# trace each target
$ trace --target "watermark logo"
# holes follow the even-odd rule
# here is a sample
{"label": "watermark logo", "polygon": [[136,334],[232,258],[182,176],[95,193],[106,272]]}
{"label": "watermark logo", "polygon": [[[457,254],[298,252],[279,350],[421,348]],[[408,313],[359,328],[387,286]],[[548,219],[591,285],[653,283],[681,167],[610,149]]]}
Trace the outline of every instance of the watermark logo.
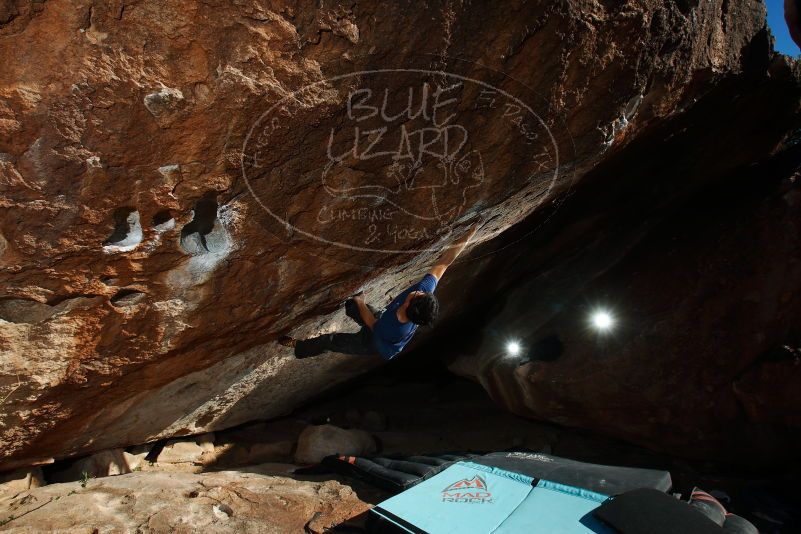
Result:
{"label": "watermark logo", "polygon": [[438,250],[454,230],[479,215],[504,207],[519,219],[534,211],[546,198],[559,177],[560,146],[549,123],[554,122],[506,87],[508,81],[501,74],[490,82],[464,75],[423,69],[389,69],[356,72],[320,80],[283,96],[260,116],[247,135],[242,152],[242,176],[257,202],[282,231],[355,251],[398,253]]}
{"label": "watermark logo", "polygon": [[485,478],[479,475],[475,475],[470,479],[462,479],[455,482],[446,487],[442,492],[442,502],[466,503],[471,504],[483,504],[492,502],[492,495],[490,492]]}

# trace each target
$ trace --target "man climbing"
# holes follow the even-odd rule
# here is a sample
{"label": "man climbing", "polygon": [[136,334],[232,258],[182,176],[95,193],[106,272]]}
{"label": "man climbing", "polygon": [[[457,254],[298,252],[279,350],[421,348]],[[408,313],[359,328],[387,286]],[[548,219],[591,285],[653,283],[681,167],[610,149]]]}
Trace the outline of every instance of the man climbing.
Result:
{"label": "man climbing", "polygon": [[356,322],[361,328],[357,333],[331,333],[304,340],[296,340],[288,336],[283,336],[278,340],[283,346],[293,347],[296,358],[305,358],[319,355],[326,351],[355,355],[376,355],[386,360],[390,360],[403,350],[412,338],[418,326],[432,326],[438,315],[439,303],[433,292],[448,267],[458,257],[477,230],[481,223],[477,222],[464,235],[444,252],[438,261],[424,277],[397,296],[382,312],[365,303],[363,294],[359,294],[348,300],[345,305],[346,315]]}

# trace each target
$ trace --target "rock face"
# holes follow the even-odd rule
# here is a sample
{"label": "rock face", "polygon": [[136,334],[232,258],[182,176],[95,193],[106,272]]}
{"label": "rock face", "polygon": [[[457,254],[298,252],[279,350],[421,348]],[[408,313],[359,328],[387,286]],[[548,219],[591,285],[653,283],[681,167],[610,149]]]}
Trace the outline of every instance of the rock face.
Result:
{"label": "rock face", "polygon": [[214,451],[214,445],[213,436],[203,435],[192,441],[181,441],[169,440],[157,457],[157,462],[168,463],[198,462],[203,454]]}
{"label": "rock face", "polygon": [[[283,413],[312,396],[377,364],[372,360],[334,356],[298,361],[270,342],[287,331],[303,336],[346,326],[339,304],[360,288],[379,306],[423,272],[453,233],[459,233],[474,213],[482,212],[489,221],[480,234],[487,253],[497,251],[501,233],[526,218],[548,217],[594,167],[738,73],[758,68],[768,54],[763,5],[753,1],[674,2],[643,0],[623,6],[598,2],[437,2],[424,8],[413,2],[192,2],[184,0],[120,2],[7,0],[0,7],[0,203],[4,212],[0,225],[0,469],[178,435],[197,434]],[[442,314],[451,316],[467,302],[465,286],[491,264],[486,259],[448,276],[441,290],[449,297]],[[556,419],[556,410],[515,410]],[[763,388],[762,375],[751,377],[748,391]]]}
{"label": "rock face", "polygon": [[66,482],[78,480],[82,478],[97,478],[117,475],[129,473],[137,466],[136,461],[129,463],[129,458],[123,450],[119,449],[102,451],[80,459],[70,465],[68,469],[54,473],[48,477],[49,481],[62,482]]}
{"label": "rock face", "polygon": [[[585,178],[559,212],[535,237],[487,261],[486,270],[494,275],[474,283],[493,295],[492,304],[474,304],[483,313],[463,321],[482,323],[481,334],[461,341],[460,355],[451,361],[452,370],[477,378],[494,399],[516,413],[618,436],[654,449],[687,456],[735,461],[740,465],[778,464],[794,457],[801,442],[801,398],[798,393],[801,376],[801,150],[798,140],[800,88],[798,65],[778,56],[771,64],[711,91],[683,115],[661,124],[610,157]],[[617,323],[609,333],[598,333],[589,320],[598,309],[610,310]],[[505,354],[503,341],[518,338],[524,349],[518,357]]]}
{"label": "rock face", "polygon": [[228,471],[204,474],[176,473],[136,473],[89,481],[82,487],[79,483],[57,484],[22,492],[0,501],[0,531],[19,532],[123,532],[186,533],[203,531],[224,533],[301,532],[321,533],[367,510],[370,506],[360,500],[352,489],[335,481],[305,482],[260,473],[257,466],[244,473]]}
{"label": "rock face", "polygon": [[332,425],[308,426],[300,435],[295,454],[295,462],[299,464],[318,464],[324,457],[335,454],[361,456],[376,453],[376,442],[370,434],[362,430],[350,430],[342,429]]}
{"label": "rock face", "polygon": [[41,467],[36,467],[32,469],[21,469],[8,472],[0,476],[0,498],[6,497],[10,494],[15,494],[26,491],[32,488],[42,487],[45,483]]}

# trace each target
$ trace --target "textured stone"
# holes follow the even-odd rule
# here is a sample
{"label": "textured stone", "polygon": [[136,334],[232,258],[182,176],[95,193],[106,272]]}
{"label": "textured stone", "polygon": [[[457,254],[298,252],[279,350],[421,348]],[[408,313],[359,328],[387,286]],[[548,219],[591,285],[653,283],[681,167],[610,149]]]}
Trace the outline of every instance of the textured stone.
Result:
{"label": "textured stone", "polygon": [[45,485],[45,480],[40,466],[30,469],[20,469],[5,473],[0,476],[0,498],[16,494]]}
{"label": "textured stone", "polygon": [[129,473],[133,470],[129,465],[123,450],[119,449],[113,449],[99,452],[72,462],[68,462],[65,466],[49,475],[50,479],[55,482],[67,482],[90,478],[98,478]]}
{"label": "textured stone", "polygon": [[123,452],[123,456],[129,469],[132,471],[139,471],[145,464],[146,458],[152,449],[152,445],[142,445],[140,446],[134,446]]}
{"label": "textured stone", "polygon": [[321,533],[367,510],[369,505],[361,501],[353,490],[334,481],[320,482],[297,481],[287,478],[262,474],[257,466],[245,472],[220,472],[204,474],[174,473],[134,473],[117,477],[90,480],[83,489],[79,483],[56,484],[28,491],[13,498],[0,499],[0,519],[4,524],[0,529],[15,532],[144,532],[163,533],[216,532],[223,533],[304,532]]}
{"label": "textured stone", "polygon": [[169,443],[158,456],[157,462],[162,463],[175,463],[194,462],[198,461],[205,451],[197,444],[193,442],[178,441]]}
{"label": "textured stone", "polygon": [[[392,88],[421,87],[417,68],[461,74],[519,94],[538,109],[554,136],[554,150],[537,152],[559,168],[550,188],[514,181],[515,169],[535,161],[519,134],[520,146],[494,151],[514,123],[486,120],[474,107],[461,106],[456,119],[483,134],[474,139],[490,150],[485,160],[470,158],[426,172],[418,180],[475,178],[480,168],[492,177],[477,199],[462,191],[455,231],[466,225],[469,214],[483,209],[489,221],[477,240],[491,241],[529,214],[549,215],[588,171],[713,88],[747,70],[753,59],[767,56],[763,5],[753,1],[673,2],[646,0],[626,5],[570,2],[492,2],[443,4],[311,2],[290,6],[260,2],[104,2],[68,1],[0,3],[0,203],[0,270],[3,307],[0,325],[0,469],[222,428],[288,413],[300,403],[381,363],[335,355],[299,362],[272,341],[287,332],[305,336],[346,326],[340,303],[360,288],[379,306],[428,268],[442,247],[444,235],[411,234],[402,246],[426,250],[419,254],[356,251],[310,239],[279,222],[261,208],[242,176],[258,162],[241,156],[252,125],[283,97],[302,108],[259,148],[266,164],[251,182],[258,197],[273,203],[296,225],[307,224],[332,202],[331,187],[382,174],[376,163],[337,166],[330,183],[318,181],[328,129],[341,124],[348,111],[343,94],[352,77],[327,85],[317,82],[360,71],[389,68],[413,69],[394,78]],[[452,316],[466,301],[466,288],[485,263],[476,262],[471,269],[448,275],[440,290],[449,295],[442,317]],[[437,197],[428,188],[414,189],[416,170],[400,166],[392,174],[408,190],[405,207],[429,206]],[[365,221],[344,216],[320,235],[336,243],[369,236]],[[399,235],[387,231],[382,246],[390,246]],[[299,99],[293,92],[312,83],[318,83]]]}
{"label": "textured stone", "polygon": [[332,425],[317,425],[307,427],[300,435],[295,453],[295,462],[301,464],[314,464],[318,463],[327,456],[335,454],[359,456],[376,452],[376,444],[374,439],[369,433],[359,430],[345,430]]}
{"label": "textured stone", "polygon": [[295,442],[289,441],[279,441],[277,442],[252,444],[248,450],[248,457],[245,463],[253,463],[255,464],[269,462],[287,462],[292,460],[292,453],[295,446]]}
{"label": "textured stone", "polygon": [[[479,334],[461,339],[450,362],[451,370],[476,378],[499,404],[518,414],[611,435],[680,456],[724,460],[747,466],[781,465],[794,459],[801,444],[798,347],[801,343],[801,211],[797,208],[801,192],[801,146],[798,141],[800,89],[798,64],[778,56],[736,83],[723,84],[703,97],[693,107],[618,151],[574,188],[572,197],[539,233],[488,262],[489,276],[475,280],[476,293],[491,295],[483,304],[474,299],[471,309],[490,311],[461,318],[459,333],[475,331]],[[591,314],[600,307],[610,309],[618,324],[602,335],[590,325]],[[518,338],[523,349],[517,357],[505,354],[505,339]],[[561,341],[562,352],[546,350],[555,336]],[[455,331],[443,332],[443,341],[455,338]],[[731,103],[736,102],[739,111],[733,121]]]}
{"label": "textured stone", "polygon": [[171,440],[167,442],[162,450],[159,454],[156,461],[160,463],[198,463],[203,455],[214,451],[214,438],[213,434],[205,434],[186,440]]}

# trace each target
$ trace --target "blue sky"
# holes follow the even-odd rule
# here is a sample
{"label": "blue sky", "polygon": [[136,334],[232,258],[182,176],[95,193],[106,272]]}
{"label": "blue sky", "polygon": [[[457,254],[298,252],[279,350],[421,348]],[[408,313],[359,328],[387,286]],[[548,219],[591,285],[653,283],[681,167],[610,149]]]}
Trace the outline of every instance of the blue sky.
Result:
{"label": "blue sky", "polygon": [[791,38],[784,18],[783,4],[784,0],[766,0],[768,15],[768,24],[776,41],[775,46],[776,50],[784,54],[796,57],[801,52],[798,47]]}

